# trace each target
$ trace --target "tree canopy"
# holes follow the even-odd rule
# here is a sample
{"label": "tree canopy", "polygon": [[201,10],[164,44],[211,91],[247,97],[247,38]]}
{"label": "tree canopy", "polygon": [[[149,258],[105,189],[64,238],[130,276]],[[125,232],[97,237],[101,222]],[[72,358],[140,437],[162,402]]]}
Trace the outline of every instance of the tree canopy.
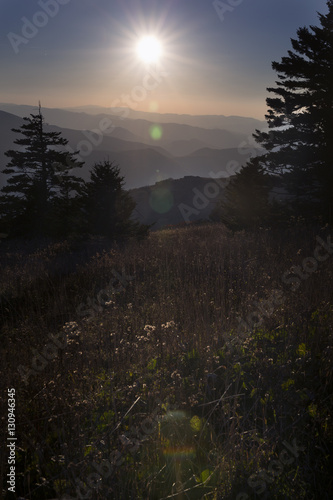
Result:
{"label": "tree canopy", "polygon": [[260,164],[268,172],[278,174],[288,192],[294,196],[294,206],[306,211],[305,207],[312,212],[324,217],[332,222],[333,212],[333,166],[332,162],[333,116],[333,0],[327,2],[329,12],[325,15],[319,14],[320,26],[301,27],[297,32],[298,39],[291,39],[292,49],[280,62],[273,62],[272,67],[278,74],[277,86],[266,89],[275,96],[267,98],[268,111],[266,115],[269,132],[256,130],[255,139],[267,151],[260,158]]}
{"label": "tree canopy", "polygon": [[75,156],[78,152],[69,153],[63,148],[69,143],[59,132],[49,132],[45,130],[44,120],[39,104],[39,113],[23,119],[25,123],[19,128],[12,131],[24,136],[13,141],[21,148],[17,150],[10,150],[5,153],[11,160],[3,171],[8,177],[6,185],[1,189],[0,204],[0,218],[1,232],[20,237],[48,236],[59,237],[73,234],[80,235],[96,235],[105,236],[113,240],[122,239],[130,236],[143,237],[148,233],[148,227],[133,220],[132,214],[135,208],[135,203],[127,192],[123,189],[124,179],[120,174],[119,167],[108,161],[95,164],[90,173],[90,182],[85,183],[82,178],[73,175],[72,169],[82,167],[83,163],[77,161]]}
{"label": "tree canopy", "polygon": [[[301,27],[297,32],[298,38],[291,40],[293,50],[279,62],[273,62],[272,67],[278,74],[277,86],[266,89],[275,96],[267,98],[268,110],[266,116],[268,127],[265,131],[256,130],[254,137],[264,153],[250,160],[231,181],[226,190],[225,197],[220,202],[212,214],[212,218],[221,220],[234,229],[272,222],[294,215],[306,217],[319,217],[333,223],[333,173],[332,154],[333,132],[333,0],[327,2],[329,12],[325,15],[319,14],[320,26]],[[273,194],[274,188],[285,199],[281,205]]]}
{"label": "tree canopy", "polygon": [[25,123],[18,129],[13,129],[13,131],[24,136],[13,141],[16,145],[20,146],[20,150],[9,150],[4,154],[11,159],[2,173],[8,175],[7,183],[2,189],[1,204],[2,224],[6,225],[10,234],[19,235],[47,235],[57,226],[66,225],[68,221],[64,218],[65,212],[58,207],[61,201],[63,206],[67,203],[67,212],[73,209],[72,204],[75,195],[79,193],[83,181],[69,172],[74,168],[80,168],[84,164],[75,160],[75,153],[69,153],[63,149],[68,143],[67,139],[62,137],[60,132],[46,132],[40,104],[38,114],[23,118]]}
{"label": "tree canopy", "polygon": [[228,227],[233,230],[246,229],[253,229],[268,223],[271,217],[271,207],[269,198],[269,194],[272,184],[270,177],[259,164],[255,157],[235,175],[231,179],[224,192],[222,197],[218,202],[211,214],[212,221],[221,221]]}
{"label": "tree canopy", "polygon": [[101,235],[116,239],[131,236],[144,236],[148,230],[148,226],[142,225],[132,219],[132,214],[135,208],[136,204],[127,192],[123,189],[124,181],[124,177],[120,173],[120,167],[109,161],[105,161],[94,165],[90,173],[90,181],[84,187],[82,197],[82,204],[84,212],[86,215],[86,230],[91,234]]}

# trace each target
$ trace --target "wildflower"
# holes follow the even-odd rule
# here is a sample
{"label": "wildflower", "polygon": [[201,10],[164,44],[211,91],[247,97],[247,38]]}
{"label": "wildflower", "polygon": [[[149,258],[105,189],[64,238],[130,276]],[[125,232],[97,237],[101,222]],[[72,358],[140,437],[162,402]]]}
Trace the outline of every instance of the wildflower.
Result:
{"label": "wildflower", "polygon": [[175,322],[174,321],[170,321],[165,324],[163,324],[161,325],[162,329],[166,329],[173,328],[175,326]]}
{"label": "wildflower", "polygon": [[[66,335],[67,343],[68,344],[74,343],[76,341],[72,338],[74,337],[78,337],[79,336],[81,332],[78,325],[75,321],[71,322],[68,322],[63,325],[63,331],[64,329]],[[75,343],[78,344],[78,342]]]}
{"label": "wildflower", "polygon": [[78,324],[74,321],[70,322],[68,322],[64,324],[63,328],[68,336],[75,334],[76,336],[80,333]]}
{"label": "wildflower", "polygon": [[152,325],[146,325],[145,324],[144,331],[148,333],[148,332],[152,332],[156,330],[156,327]]}

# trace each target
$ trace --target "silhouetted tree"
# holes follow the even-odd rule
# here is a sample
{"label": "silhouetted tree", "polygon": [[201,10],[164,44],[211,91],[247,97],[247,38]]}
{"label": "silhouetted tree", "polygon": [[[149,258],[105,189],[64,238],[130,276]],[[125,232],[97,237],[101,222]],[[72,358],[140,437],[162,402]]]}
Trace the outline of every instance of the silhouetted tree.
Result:
{"label": "silhouetted tree", "polygon": [[272,184],[270,177],[265,173],[263,168],[259,165],[256,157],[247,163],[236,175],[232,177],[229,183],[226,187],[222,197],[214,209],[211,214],[211,219],[215,221],[223,222],[226,226],[233,230],[247,229],[254,228],[267,224],[270,220],[272,206],[270,202],[270,191]]}
{"label": "silhouetted tree", "polygon": [[130,236],[143,237],[148,233],[148,226],[143,225],[131,218],[136,205],[134,201],[127,192],[123,188],[125,178],[121,176],[119,167],[108,161],[103,162],[95,164],[90,174],[90,182],[86,183],[83,193],[82,202],[86,215],[87,223],[86,228],[90,234],[106,236],[115,240]]}
{"label": "silhouetted tree", "polygon": [[280,175],[284,185],[295,198],[294,206],[300,211],[305,211],[306,207],[332,221],[333,213],[333,166],[332,162],[333,118],[333,0],[327,2],[329,11],[327,15],[319,14],[320,26],[303,27],[297,31],[298,39],[291,39],[293,50],[288,51],[288,56],[282,58],[281,62],[273,62],[272,67],[278,74],[277,87],[266,89],[276,97],[267,98],[268,111],[266,117],[270,131],[256,131],[255,138],[266,151],[260,158],[260,165],[270,172]]}
{"label": "silhouetted tree", "polygon": [[5,153],[11,160],[2,172],[9,176],[7,183],[2,189],[1,204],[1,222],[12,235],[47,235],[53,232],[55,225],[67,224],[63,210],[58,220],[53,219],[58,212],[54,210],[55,204],[59,207],[62,201],[69,206],[74,195],[78,193],[82,184],[82,180],[70,174],[70,170],[84,165],[75,159],[75,153],[69,153],[61,149],[69,142],[61,136],[61,132],[46,132],[44,128],[44,121],[40,104],[38,114],[23,118],[25,122],[19,129],[12,130],[24,136],[14,141],[16,145],[20,146],[20,150],[10,150]]}

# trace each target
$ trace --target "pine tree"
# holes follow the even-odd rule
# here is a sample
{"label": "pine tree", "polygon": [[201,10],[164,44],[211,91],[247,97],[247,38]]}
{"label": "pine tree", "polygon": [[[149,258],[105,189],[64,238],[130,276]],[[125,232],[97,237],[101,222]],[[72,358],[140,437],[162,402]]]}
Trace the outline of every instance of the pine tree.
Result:
{"label": "pine tree", "polygon": [[319,14],[320,26],[303,27],[297,31],[298,39],[291,39],[293,50],[288,51],[288,56],[282,58],[281,62],[273,62],[272,67],[278,74],[277,86],[266,90],[276,95],[266,100],[269,109],[266,116],[270,132],[256,131],[255,138],[267,152],[260,158],[260,164],[268,171],[280,175],[285,187],[295,198],[294,206],[303,211],[307,208],[333,222],[333,170],[331,146],[333,137],[333,0],[327,2],[329,11],[327,15]]}
{"label": "pine tree", "polygon": [[223,196],[219,201],[211,214],[211,220],[222,222],[229,228],[233,230],[248,229],[253,229],[268,224],[271,219],[272,209],[270,202],[270,191],[272,184],[270,177],[265,173],[263,168],[259,164],[256,157],[249,161],[236,175],[232,177],[223,194]]}
{"label": "pine tree", "polygon": [[[45,132],[44,119],[39,104],[39,112],[24,118],[24,124],[18,129],[12,129],[16,133],[24,135],[13,142],[21,148],[18,150],[9,150],[4,154],[11,159],[3,173],[9,176],[7,183],[2,189],[1,203],[2,223],[5,222],[10,233],[16,235],[49,235],[55,222],[53,218],[55,214],[54,207],[55,203],[60,205],[61,201],[78,193],[82,184],[82,180],[70,174],[70,169],[82,167],[83,163],[78,162],[75,158],[75,153],[69,153],[62,148],[69,142],[61,136],[61,132]],[[64,189],[67,193],[64,197]]]}
{"label": "pine tree", "polygon": [[106,236],[114,240],[121,239],[129,236],[144,237],[148,231],[148,226],[142,225],[131,218],[136,205],[134,201],[127,192],[123,189],[124,183],[124,177],[120,175],[120,168],[116,165],[108,161],[95,164],[92,169],[90,175],[90,181],[85,186],[82,199],[82,204],[86,213],[87,223],[87,229],[89,233],[102,236]]}

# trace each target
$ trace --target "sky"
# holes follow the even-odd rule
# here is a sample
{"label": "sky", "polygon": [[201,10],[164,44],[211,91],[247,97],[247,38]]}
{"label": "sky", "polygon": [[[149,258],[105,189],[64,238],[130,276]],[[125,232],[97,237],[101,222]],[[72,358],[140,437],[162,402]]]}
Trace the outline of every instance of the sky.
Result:
{"label": "sky", "polygon": [[[272,61],[279,61],[291,47],[290,38],[296,38],[299,27],[319,24],[317,12],[327,14],[326,0],[88,0],[0,0],[0,102],[36,105],[40,100],[44,107],[60,108],[91,105],[110,107],[128,106],[136,110],[198,115],[214,114],[248,116],[263,119],[266,111],[267,87],[274,85],[277,76],[271,67]],[[136,48],[139,40],[146,35],[155,36],[161,44],[162,53],[159,61],[149,64],[139,59]]]}

